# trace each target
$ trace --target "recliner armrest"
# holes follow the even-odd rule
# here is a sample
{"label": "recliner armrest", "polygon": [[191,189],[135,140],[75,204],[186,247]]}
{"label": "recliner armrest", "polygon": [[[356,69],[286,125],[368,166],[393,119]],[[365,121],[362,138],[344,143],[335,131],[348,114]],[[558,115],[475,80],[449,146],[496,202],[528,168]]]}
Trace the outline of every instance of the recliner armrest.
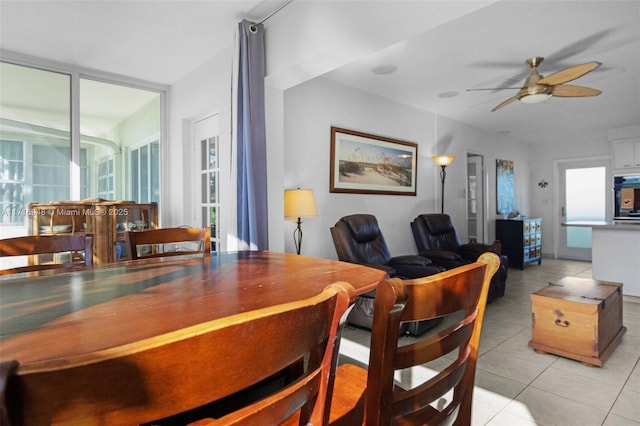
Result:
{"label": "recliner armrest", "polygon": [[398,256],[391,259],[389,265],[393,266],[396,270],[396,277],[404,279],[411,279],[435,274],[444,270],[444,268],[432,264],[431,259],[416,255],[406,255],[404,256]]}
{"label": "recliner armrest", "polygon": [[479,243],[467,243],[461,245],[459,251],[464,258],[474,261],[484,252],[492,252],[501,255],[501,248],[499,244],[495,244],[491,245]]}
{"label": "recliner armrest", "polygon": [[434,259],[436,264],[438,259],[443,260],[453,261],[462,260],[462,256],[459,254],[451,251],[445,250],[428,250],[419,253],[419,255],[429,258]]}
{"label": "recliner armrest", "polygon": [[431,260],[425,257],[418,255],[404,255],[402,256],[398,256],[394,257],[390,260],[388,264],[396,267],[401,265],[424,266],[428,266],[432,264]]}

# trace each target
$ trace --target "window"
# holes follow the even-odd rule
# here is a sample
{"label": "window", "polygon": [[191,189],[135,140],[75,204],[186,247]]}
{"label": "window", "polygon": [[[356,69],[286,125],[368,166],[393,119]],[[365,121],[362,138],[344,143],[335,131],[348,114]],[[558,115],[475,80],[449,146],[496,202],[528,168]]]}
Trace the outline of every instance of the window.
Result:
{"label": "window", "polygon": [[63,147],[36,145],[32,145],[32,160],[31,164],[32,178],[31,186],[33,195],[32,200],[40,202],[45,202],[51,200],[63,200],[69,198],[69,192],[70,178],[69,167],[70,149],[67,147]]}
{"label": "window", "polygon": [[25,209],[24,202],[24,189],[25,179],[24,166],[25,162],[24,145],[21,141],[0,140],[0,210],[2,213],[0,223],[5,224],[19,224],[25,218],[19,213]]}
{"label": "window", "polygon": [[157,140],[131,150],[130,155],[130,165],[131,199],[139,203],[159,202],[160,157],[160,150],[159,141]]}
{"label": "window", "polygon": [[[75,200],[94,197],[109,199],[131,199],[141,202],[160,201],[160,157],[162,88],[149,90],[95,80],[71,70],[67,72],[52,71],[0,61],[0,191],[1,225],[3,237],[27,234],[26,208],[30,202],[47,203],[54,200]],[[135,172],[126,165],[130,158],[126,153],[138,155]],[[79,90],[79,104],[71,105],[73,87]],[[72,140],[72,129],[79,129],[79,137]],[[72,107],[79,112],[77,121],[71,116]],[[130,180],[136,179],[135,186]]]}
{"label": "window", "polygon": [[97,162],[97,185],[96,196],[105,199],[115,199],[115,174],[114,157],[108,157]]}

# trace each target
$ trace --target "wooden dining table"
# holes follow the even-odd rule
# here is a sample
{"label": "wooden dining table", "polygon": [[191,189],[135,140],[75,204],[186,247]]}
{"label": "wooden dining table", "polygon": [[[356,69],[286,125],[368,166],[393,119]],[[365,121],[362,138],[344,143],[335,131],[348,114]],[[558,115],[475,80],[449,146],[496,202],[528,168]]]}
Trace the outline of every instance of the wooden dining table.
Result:
{"label": "wooden dining table", "polygon": [[298,300],[319,294],[328,284],[338,281],[347,281],[361,294],[375,288],[386,275],[383,271],[363,266],[331,260],[267,251],[254,251],[173,258],[130,261],[74,271],[16,275],[0,277],[0,361],[17,360],[21,367],[72,362],[74,357],[81,357],[96,351],[119,346],[239,313]]}

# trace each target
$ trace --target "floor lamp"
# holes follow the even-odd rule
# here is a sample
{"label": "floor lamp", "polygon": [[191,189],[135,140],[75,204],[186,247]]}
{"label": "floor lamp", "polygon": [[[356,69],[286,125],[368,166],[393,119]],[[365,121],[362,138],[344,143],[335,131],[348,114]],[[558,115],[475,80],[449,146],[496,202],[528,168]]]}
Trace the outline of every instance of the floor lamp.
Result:
{"label": "floor lamp", "polygon": [[297,226],[293,234],[297,254],[299,255],[301,251],[302,236],[301,219],[303,217],[314,217],[318,215],[312,189],[293,189],[291,190],[285,190],[284,199],[284,215],[287,220],[292,220],[296,222]]}
{"label": "floor lamp", "polygon": [[446,175],[446,167],[451,164],[455,157],[451,155],[439,155],[431,157],[435,163],[441,167],[440,175],[441,179],[441,213],[444,214],[444,191]]}

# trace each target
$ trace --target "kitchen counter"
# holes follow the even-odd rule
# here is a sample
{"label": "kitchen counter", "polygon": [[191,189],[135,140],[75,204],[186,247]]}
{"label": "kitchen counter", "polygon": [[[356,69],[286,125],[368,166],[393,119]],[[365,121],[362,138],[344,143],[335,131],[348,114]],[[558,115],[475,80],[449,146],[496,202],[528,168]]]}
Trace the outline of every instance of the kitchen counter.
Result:
{"label": "kitchen counter", "polygon": [[575,221],[569,222],[562,223],[562,226],[585,227],[590,227],[593,229],[602,229],[621,230],[640,231],[640,221],[634,222],[618,222],[594,221]]}
{"label": "kitchen counter", "polygon": [[602,223],[597,223],[577,225],[572,224],[567,226],[590,226],[592,230],[592,277],[597,280],[619,282],[623,284],[622,293],[626,295],[640,297],[640,224],[632,223]]}

